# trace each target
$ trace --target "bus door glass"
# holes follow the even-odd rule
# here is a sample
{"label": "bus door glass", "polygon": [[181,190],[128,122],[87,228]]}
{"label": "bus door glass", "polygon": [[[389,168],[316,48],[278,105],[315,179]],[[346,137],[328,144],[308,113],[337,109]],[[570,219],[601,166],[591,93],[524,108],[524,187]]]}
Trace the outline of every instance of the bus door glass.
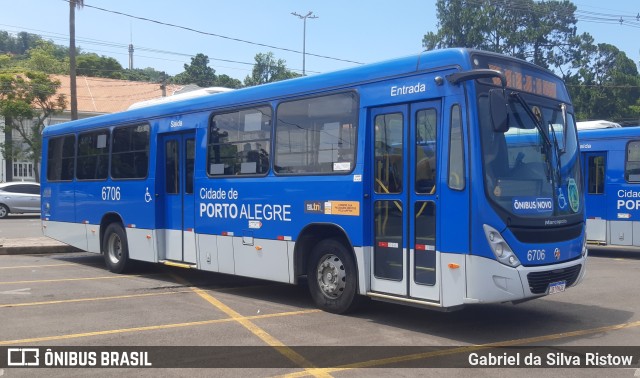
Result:
{"label": "bus door glass", "polygon": [[439,125],[440,101],[430,101],[416,104],[379,108],[372,111],[371,120],[373,127],[373,166],[372,170],[373,190],[372,198],[373,214],[373,242],[371,287],[372,291],[435,301],[439,300],[439,284],[437,268],[436,228],[437,178],[437,141]]}
{"label": "bus door glass", "polygon": [[585,183],[585,205],[588,210],[587,229],[587,237],[589,241],[606,242],[607,205],[605,188],[606,168],[606,152],[590,152],[583,154],[582,166],[587,169],[584,169]]}
{"label": "bus door glass", "polygon": [[[192,263],[196,263],[196,254],[194,224],[194,176],[195,140],[193,132],[185,134],[167,135],[162,138],[162,143],[159,150],[162,155],[157,169],[161,170],[158,176],[165,178],[159,182],[165,182],[157,192],[162,194],[158,201],[163,208],[162,212],[164,224],[164,241],[162,246],[164,250],[164,258],[168,260]],[[161,251],[160,257],[162,260],[163,255]]]}

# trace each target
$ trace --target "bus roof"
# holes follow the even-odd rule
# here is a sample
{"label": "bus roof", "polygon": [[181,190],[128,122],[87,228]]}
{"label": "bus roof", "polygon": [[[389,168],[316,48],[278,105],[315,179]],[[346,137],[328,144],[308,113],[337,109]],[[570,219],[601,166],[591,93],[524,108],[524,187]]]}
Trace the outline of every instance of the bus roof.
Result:
{"label": "bus roof", "polygon": [[623,149],[629,140],[634,139],[640,139],[640,126],[626,126],[607,129],[596,129],[578,130],[578,140],[583,151],[589,151],[612,150]]}
{"label": "bus roof", "polygon": [[148,100],[137,102],[129,106],[127,110],[129,110],[170,102],[180,101],[186,99],[204,96],[212,94],[221,93],[231,91],[234,89],[222,87],[209,87],[207,88],[202,88],[187,92],[173,95],[165,97],[156,98]]}
{"label": "bus roof", "polygon": [[579,130],[598,129],[615,128],[619,128],[623,127],[620,124],[604,120],[595,120],[593,121],[587,121],[577,122],[577,129]]}
{"label": "bus roof", "polygon": [[[343,70],[292,79],[219,93],[205,95],[178,101],[172,101],[111,114],[104,115],[48,126],[43,130],[43,136],[56,135],[90,129],[138,122],[172,115],[183,114],[225,107],[237,107],[270,101],[274,99],[298,96],[302,94],[335,90],[378,80],[388,79],[425,70],[448,69],[455,68],[465,70],[471,69],[471,54],[476,53],[504,57],[498,54],[483,51],[460,48],[427,51],[420,54],[377,63],[373,63]],[[507,57],[531,66],[533,64]]]}

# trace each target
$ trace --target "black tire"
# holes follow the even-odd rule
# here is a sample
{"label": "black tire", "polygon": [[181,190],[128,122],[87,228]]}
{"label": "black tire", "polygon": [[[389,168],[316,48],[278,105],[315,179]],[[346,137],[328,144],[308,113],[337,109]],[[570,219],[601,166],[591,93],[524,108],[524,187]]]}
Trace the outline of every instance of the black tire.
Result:
{"label": "black tire", "polygon": [[114,273],[124,273],[131,265],[128,253],[128,244],[125,230],[123,228],[119,223],[111,223],[105,230],[102,242],[102,249],[106,265],[109,270]]}
{"label": "black tire", "polygon": [[8,217],[9,213],[9,209],[6,205],[2,204],[0,204],[0,219],[4,219],[4,218]]}
{"label": "black tire", "polygon": [[313,300],[320,309],[331,313],[342,314],[350,312],[356,309],[362,298],[357,292],[357,271],[353,256],[342,243],[334,239],[327,239],[322,241],[314,247],[308,264],[307,277],[309,289]]}

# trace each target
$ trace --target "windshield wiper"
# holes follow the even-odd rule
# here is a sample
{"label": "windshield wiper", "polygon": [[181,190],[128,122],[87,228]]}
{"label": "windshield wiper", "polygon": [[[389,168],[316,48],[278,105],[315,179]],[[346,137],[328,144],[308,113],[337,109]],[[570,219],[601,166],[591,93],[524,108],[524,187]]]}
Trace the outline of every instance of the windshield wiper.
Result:
{"label": "windshield wiper", "polygon": [[561,152],[555,131],[551,122],[549,122],[549,127],[554,131],[552,131],[554,147],[556,154],[555,161],[556,159],[556,178],[559,186],[562,183],[560,171],[561,171],[561,163],[560,158]]}
{"label": "windshield wiper", "polygon": [[541,134],[546,146],[545,150],[549,151],[548,154],[545,152],[547,164],[546,165],[547,173],[546,171],[547,180],[550,181],[554,178],[558,180],[560,176],[559,175],[558,166],[556,169],[555,175],[550,174],[554,171],[552,160],[553,158],[550,152],[553,149],[556,154],[556,162],[559,158],[558,151],[558,144],[553,144],[543,126],[540,119],[534,114],[530,106],[519,93],[514,91],[510,93],[510,96],[516,99],[522,106],[529,117],[534,123],[540,134]]}
{"label": "windshield wiper", "polygon": [[560,106],[563,123],[562,122],[563,147],[558,151],[561,155],[565,153],[566,152],[567,140],[567,109],[566,104],[562,103],[561,102]]}
{"label": "windshield wiper", "polygon": [[524,98],[521,97],[520,93],[516,92],[510,92],[510,96],[516,99],[523,107],[528,116],[530,117],[536,127],[539,131],[548,147],[553,147],[552,143],[548,135],[545,131],[543,126],[541,122],[531,109],[531,108]]}

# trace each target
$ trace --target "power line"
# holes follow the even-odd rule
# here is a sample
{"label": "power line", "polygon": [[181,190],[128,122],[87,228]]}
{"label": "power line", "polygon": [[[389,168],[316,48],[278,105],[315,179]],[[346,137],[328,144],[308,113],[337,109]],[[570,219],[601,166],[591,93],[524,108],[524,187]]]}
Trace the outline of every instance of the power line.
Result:
{"label": "power line", "polygon": [[[273,49],[302,54],[302,52],[297,50],[275,46],[262,43],[254,42],[233,37],[217,34],[179,25],[173,24],[152,19],[133,15],[122,12],[107,9],[95,6],[89,5],[85,3],[84,7],[98,10],[131,18],[149,22],[193,32],[200,34],[221,38],[229,40]],[[315,56],[315,57],[351,63],[360,65],[365,63],[350,60],[332,57],[318,54],[306,53],[308,55]],[[69,2],[69,0],[61,0],[65,2]]]}
{"label": "power line", "polygon": [[[12,25],[0,24],[0,26],[13,28],[16,30],[20,29],[38,32],[41,37],[45,37],[54,40],[61,40],[66,41],[69,36],[64,34],[41,30],[21,27]],[[87,38],[76,38],[77,42],[85,43],[91,45],[128,49],[128,44],[107,41]],[[184,53],[145,47],[143,46],[135,46],[136,50],[160,54],[188,57],[191,58],[195,57],[195,54]],[[255,63],[206,56],[212,61],[215,61],[238,64],[248,66],[254,66]],[[109,53],[109,54],[128,55],[128,53],[101,50],[82,47],[82,50]],[[166,61],[183,62],[183,61],[174,60],[142,55],[135,56],[146,58]],[[252,71],[248,69],[216,65],[212,65],[215,67],[247,71]],[[304,72],[300,69],[287,67],[289,71]],[[314,73],[322,73],[318,71],[308,71]],[[17,33],[20,31],[15,31],[12,33]]]}

